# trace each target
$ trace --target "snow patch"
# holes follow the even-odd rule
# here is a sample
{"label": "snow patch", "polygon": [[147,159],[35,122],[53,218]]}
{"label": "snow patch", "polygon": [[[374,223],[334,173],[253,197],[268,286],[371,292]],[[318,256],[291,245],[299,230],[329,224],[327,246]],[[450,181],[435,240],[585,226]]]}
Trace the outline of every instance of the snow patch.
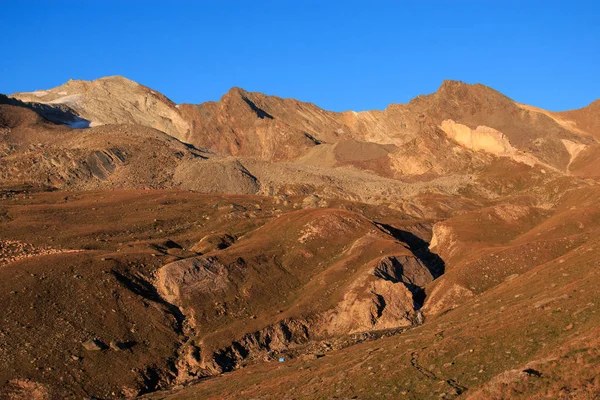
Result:
{"label": "snow patch", "polygon": [[78,129],[86,129],[92,127],[103,125],[104,124],[94,121],[89,121],[85,119],[77,117],[74,118],[77,118],[73,121],[66,122],[65,125],[71,127],[69,128]]}
{"label": "snow patch", "polygon": [[90,121],[85,120],[81,119],[81,120],[74,121],[66,123],[66,125],[74,129],[82,129],[89,128],[91,124],[90,125]]}

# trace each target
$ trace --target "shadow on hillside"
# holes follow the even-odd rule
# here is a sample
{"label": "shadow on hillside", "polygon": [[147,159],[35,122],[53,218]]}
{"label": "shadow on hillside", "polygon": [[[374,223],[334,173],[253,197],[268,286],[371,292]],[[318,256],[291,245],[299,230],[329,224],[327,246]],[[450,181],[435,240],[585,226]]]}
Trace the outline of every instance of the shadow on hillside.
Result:
{"label": "shadow on hillside", "polygon": [[429,243],[410,232],[401,230],[385,224],[377,224],[400,242],[406,243],[413,254],[428,268],[434,279],[435,279],[444,274],[445,270],[445,264],[442,258],[429,250]]}
{"label": "shadow on hillside", "polygon": [[155,303],[162,305],[174,317],[177,322],[177,333],[183,333],[183,323],[186,317],[185,316],[178,307],[162,298],[155,287],[149,282],[138,277],[129,277],[115,270],[110,271],[120,284],[135,294]]}
{"label": "shadow on hillside", "polygon": [[244,96],[242,96],[242,98],[248,105],[257,115],[260,119],[266,119],[264,118],[270,119],[274,119],[274,117],[265,111],[260,108],[253,102],[248,98]]}
{"label": "shadow on hillside", "polygon": [[[410,232],[401,230],[389,225],[381,223],[377,223],[377,226],[392,236],[397,240],[406,244],[417,259],[418,258],[429,271],[435,280],[436,279],[445,273],[445,263],[442,258],[429,250],[429,243]],[[423,288],[414,292],[415,309],[420,309],[425,301],[426,294]]]}
{"label": "shadow on hillside", "polygon": [[75,129],[84,129],[90,127],[90,121],[89,121],[78,116],[76,112],[66,105],[62,104],[57,104],[53,105],[33,102],[25,102],[0,94],[0,104],[5,104],[13,106],[26,108],[32,110],[45,119],[56,124],[69,126]]}

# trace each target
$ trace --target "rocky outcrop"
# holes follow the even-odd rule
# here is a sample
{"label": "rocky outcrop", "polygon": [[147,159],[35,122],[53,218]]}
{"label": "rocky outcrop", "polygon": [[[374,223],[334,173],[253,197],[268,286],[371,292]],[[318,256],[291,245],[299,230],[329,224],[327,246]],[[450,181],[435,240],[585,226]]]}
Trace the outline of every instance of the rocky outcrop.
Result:
{"label": "rocky outcrop", "polygon": [[288,351],[295,346],[306,343],[310,338],[310,327],[307,321],[303,320],[296,320],[286,319],[260,330],[243,336],[240,340],[233,343],[229,346],[216,352],[213,357],[213,368],[221,372],[225,372],[230,371],[238,366],[242,362],[246,362],[262,358],[270,358],[274,354],[280,354]]}
{"label": "rocky outcrop", "polygon": [[235,242],[236,238],[226,233],[215,233],[213,234],[207,235],[202,238],[195,244],[191,248],[191,250],[200,253],[204,254],[213,251],[218,250],[222,250],[228,247]]}
{"label": "rocky outcrop", "polygon": [[367,332],[373,330],[397,328],[411,326],[414,314],[414,302],[412,294],[404,284],[393,282],[381,278],[372,280],[362,279],[355,283],[354,287],[347,292],[339,305],[325,317],[325,332],[329,335],[340,335],[351,333]]}
{"label": "rocky outcrop", "polygon": [[484,126],[479,126],[474,130],[465,125],[449,120],[444,120],[441,124],[441,128],[451,139],[468,148],[475,151],[485,151],[495,155],[508,155],[514,152],[515,150],[503,133],[491,128]]}
{"label": "rocky outcrop", "polygon": [[417,319],[416,312],[420,306],[421,295],[424,287],[434,279],[430,270],[422,261],[413,256],[398,255],[385,257],[376,262],[374,268],[370,272],[354,281],[342,300],[335,309],[325,315],[325,332],[330,335],[335,335],[405,327],[413,325]]}
{"label": "rocky outcrop", "polygon": [[163,267],[157,272],[155,285],[161,296],[169,302],[177,305],[181,307],[182,299],[186,292],[193,291],[197,293],[215,293],[226,289],[229,282],[227,269],[222,265],[216,261],[200,257],[195,257],[168,264]]}
{"label": "rocky outcrop", "polygon": [[374,270],[374,275],[382,279],[395,283],[403,283],[412,293],[416,293],[419,289],[424,287],[435,278],[427,266],[418,258],[410,256],[393,256],[391,257],[386,257],[379,261]]}
{"label": "rocky outcrop", "polygon": [[457,250],[458,239],[453,232],[451,227],[441,222],[434,225],[432,231],[433,233],[431,241],[429,245],[429,249],[439,255],[441,258],[446,260],[451,258]]}

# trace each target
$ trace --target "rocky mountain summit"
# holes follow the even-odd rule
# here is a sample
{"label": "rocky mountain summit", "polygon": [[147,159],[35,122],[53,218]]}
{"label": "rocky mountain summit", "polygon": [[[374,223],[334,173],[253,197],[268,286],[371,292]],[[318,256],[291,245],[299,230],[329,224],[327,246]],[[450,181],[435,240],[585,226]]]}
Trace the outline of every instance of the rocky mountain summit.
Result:
{"label": "rocky mountain summit", "polygon": [[382,110],[331,112],[312,104],[233,88],[218,101],[199,104],[177,104],[152,89],[119,76],[88,81],[71,80],[58,88],[0,96],[0,297],[4,311],[0,317],[0,399],[99,398],[191,399],[196,398],[465,398],[472,399],[539,398],[589,399],[600,397],[598,262],[600,223],[600,102],[573,111],[551,112],[517,102],[484,85],[445,80],[436,92]]}

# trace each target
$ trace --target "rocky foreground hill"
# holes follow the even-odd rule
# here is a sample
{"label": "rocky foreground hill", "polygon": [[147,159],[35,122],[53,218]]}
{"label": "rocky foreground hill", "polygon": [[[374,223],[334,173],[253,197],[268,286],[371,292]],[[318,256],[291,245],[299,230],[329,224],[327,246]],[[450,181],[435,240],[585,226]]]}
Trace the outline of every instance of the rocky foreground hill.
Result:
{"label": "rocky foreground hill", "polygon": [[598,101],[578,111],[550,112],[516,102],[487,86],[445,81],[436,92],[378,111],[332,113],[309,103],[231,88],[217,103],[176,104],[158,92],[119,76],[90,81],[72,81],[53,89],[0,97],[0,332],[0,399],[101,398],[195,399],[200,398],[347,398],[468,399],[539,398],[591,399],[600,397],[599,239],[600,235],[600,109]]}

